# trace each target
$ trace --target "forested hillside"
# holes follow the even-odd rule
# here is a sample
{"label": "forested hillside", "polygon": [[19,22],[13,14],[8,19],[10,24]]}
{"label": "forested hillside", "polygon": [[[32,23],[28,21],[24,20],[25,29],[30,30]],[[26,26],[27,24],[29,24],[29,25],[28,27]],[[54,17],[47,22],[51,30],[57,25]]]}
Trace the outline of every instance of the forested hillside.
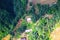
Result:
{"label": "forested hillside", "polygon": [[[36,0],[38,1],[34,0],[29,0],[31,1],[27,0],[9,0],[3,1],[5,0],[0,0],[0,40],[60,40],[60,34],[59,32],[60,28],[59,30],[60,26],[60,0],[51,0],[50,2],[45,0],[44,2],[42,1]],[[58,33],[57,33],[56,34],[56,30],[58,30],[58,32]],[[57,34],[59,33],[58,37],[57,35]],[[55,37],[54,35],[55,33]]]}

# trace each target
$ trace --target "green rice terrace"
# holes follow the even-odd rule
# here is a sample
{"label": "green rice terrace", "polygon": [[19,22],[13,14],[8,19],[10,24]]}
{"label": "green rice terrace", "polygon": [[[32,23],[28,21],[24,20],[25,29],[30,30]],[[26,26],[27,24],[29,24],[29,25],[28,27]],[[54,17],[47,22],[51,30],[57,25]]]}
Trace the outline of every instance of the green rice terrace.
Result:
{"label": "green rice terrace", "polygon": [[60,0],[0,0],[0,40],[60,40]]}

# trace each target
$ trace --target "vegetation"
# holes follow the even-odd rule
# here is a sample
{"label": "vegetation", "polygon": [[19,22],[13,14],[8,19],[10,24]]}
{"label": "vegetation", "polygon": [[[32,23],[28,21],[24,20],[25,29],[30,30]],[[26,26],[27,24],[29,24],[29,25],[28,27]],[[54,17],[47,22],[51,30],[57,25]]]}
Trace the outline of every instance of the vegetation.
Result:
{"label": "vegetation", "polygon": [[[51,32],[56,28],[57,28],[56,24],[59,23],[60,25],[59,20],[60,22],[60,4],[59,6],[60,2],[59,0],[58,0],[57,4],[55,4],[50,7],[48,6],[50,5],[40,5],[42,4],[32,5],[32,6],[31,10],[27,11],[26,10],[27,5],[28,1],[27,3],[28,0],[14,0],[13,4],[14,2],[14,14],[16,15],[11,15],[10,12],[6,11],[8,10],[0,9],[0,40],[2,40],[2,38],[3,38],[9,34],[13,37],[9,39],[13,40],[11,39],[15,37],[17,38],[21,38],[21,36],[25,31],[26,30],[32,29],[32,32],[27,32],[26,34],[28,35],[28,39],[31,40],[51,40],[50,35]],[[16,32],[12,31],[17,27],[15,26],[20,22],[18,22],[21,18],[22,20],[23,21],[19,21],[21,22],[20,26],[18,26],[18,28],[14,31]],[[28,23],[28,21],[27,21],[26,16],[28,16],[32,19],[29,21],[32,21]],[[35,13],[36,9],[34,8],[37,8],[39,10],[37,14]],[[46,16],[46,14],[47,14],[47,15]],[[16,35],[13,35],[14,34]]]}

